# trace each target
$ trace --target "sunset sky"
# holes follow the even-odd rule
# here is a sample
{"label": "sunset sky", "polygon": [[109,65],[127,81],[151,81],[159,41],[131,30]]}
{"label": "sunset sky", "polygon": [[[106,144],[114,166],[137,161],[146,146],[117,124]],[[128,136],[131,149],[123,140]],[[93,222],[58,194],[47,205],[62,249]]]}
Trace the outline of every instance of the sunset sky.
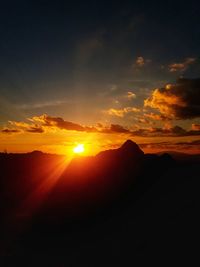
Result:
{"label": "sunset sky", "polygon": [[28,152],[34,150],[40,150],[45,152],[66,154],[70,153],[75,145],[84,143],[86,155],[95,154],[101,150],[119,147],[127,138],[137,142],[145,152],[153,152],[175,150],[190,153],[200,153],[200,6],[197,1],[141,1],[42,1],[4,1],[0,10],[0,34],[1,38],[0,47],[0,151],[17,152]]}

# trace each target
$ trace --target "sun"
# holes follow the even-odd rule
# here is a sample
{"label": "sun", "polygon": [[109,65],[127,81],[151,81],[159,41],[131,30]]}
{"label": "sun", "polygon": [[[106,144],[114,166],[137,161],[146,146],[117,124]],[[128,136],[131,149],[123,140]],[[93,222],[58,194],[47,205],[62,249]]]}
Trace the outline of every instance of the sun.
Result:
{"label": "sun", "polygon": [[77,154],[79,154],[83,153],[85,149],[84,150],[84,145],[82,144],[78,144],[75,148],[74,146],[73,152]]}

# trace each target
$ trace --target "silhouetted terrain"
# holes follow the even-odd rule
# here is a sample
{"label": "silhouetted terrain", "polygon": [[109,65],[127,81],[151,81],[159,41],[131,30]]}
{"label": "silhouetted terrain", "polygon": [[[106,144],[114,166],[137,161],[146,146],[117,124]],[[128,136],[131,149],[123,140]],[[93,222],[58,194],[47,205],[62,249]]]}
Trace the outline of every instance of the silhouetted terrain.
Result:
{"label": "silhouetted terrain", "polygon": [[198,257],[198,248],[195,242],[199,240],[198,230],[199,226],[198,220],[199,206],[199,155],[194,156],[164,153],[160,155],[152,154],[146,154],[133,142],[128,139],[119,149],[104,151],[93,157],[76,157],[68,165],[64,156],[45,154],[38,151],[26,154],[0,154],[0,166],[1,174],[0,185],[1,247],[1,266],[53,266],[58,267],[67,266],[132,266],[136,264],[146,262],[150,264],[158,262],[161,267],[168,261],[172,264],[179,264],[189,259],[190,264]]}

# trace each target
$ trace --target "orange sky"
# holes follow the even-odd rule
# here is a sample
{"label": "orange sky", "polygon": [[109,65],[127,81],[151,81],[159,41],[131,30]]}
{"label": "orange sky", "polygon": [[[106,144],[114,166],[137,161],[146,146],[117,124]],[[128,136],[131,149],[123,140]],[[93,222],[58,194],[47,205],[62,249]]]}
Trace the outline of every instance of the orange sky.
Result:
{"label": "orange sky", "polygon": [[41,150],[45,152],[70,154],[74,146],[79,143],[85,143],[85,154],[94,154],[101,150],[120,146],[125,140],[130,139],[137,142],[146,151],[176,150],[191,153],[199,153],[200,139],[200,63],[199,26],[200,18],[195,6],[174,1],[172,6],[166,1],[164,10],[162,1],[157,1],[153,8],[151,1],[125,1],[118,3],[118,1],[93,1],[94,5],[64,1],[52,5],[48,3],[43,11],[43,5],[39,4],[37,8],[28,1],[17,2],[10,5],[9,1],[3,1],[2,10],[2,22],[0,26],[2,44],[0,50],[0,151],[17,152],[26,152],[34,150]]}
{"label": "orange sky", "polygon": [[139,144],[142,144],[141,148],[146,152],[156,152],[164,150],[175,150],[190,153],[198,153],[200,146],[197,144],[193,146],[193,142],[198,141],[200,137],[196,136],[188,137],[189,136],[177,137],[144,137],[136,136],[134,137],[129,134],[123,133],[95,133],[93,132],[89,133],[85,132],[69,131],[57,129],[53,129],[53,130],[42,133],[29,133],[23,132],[11,134],[0,133],[0,151],[4,151],[5,149],[9,152],[29,152],[35,150],[39,150],[45,152],[62,154],[71,155],[73,152],[73,148],[78,144],[84,144],[85,150],[84,155],[94,155],[102,150],[110,149],[119,147],[125,140],[130,139],[134,141]]}
{"label": "orange sky", "polygon": [[[194,95],[200,83],[200,79],[179,79],[175,84],[167,84],[160,88],[150,91],[138,108],[134,107],[134,102],[137,95],[130,91],[119,97],[116,104],[122,106],[117,108],[113,104],[114,98],[110,103],[110,108],[97,111],[99,118],[93,118],[92,124],[81,124],[81,117],[76,121],[67,120],[63,117],[45,114],[33,115],[28,117],[22,116],[25,119],[8,120],[0,126],[0,151],[17,152],[29,152],[35,150],[40,150],[44,152],[71,155],[74,147],[78,144],[84,144],[85,150],[84,155],[93,155],[103,150],[119,147],[125,140],[130,139],[138,143],[145,152],[174,151],[178,151],[190,153],[200,153],[200,125],[198,119],[199,115],[198,94]],[[16,118],[20,118],[20,113],[15,113],[13,109]],[[81,108],[84,114],[84,107]],[[86,116],[84,121],[87,121]],[[93,110],[91,107],[91,114]]]}

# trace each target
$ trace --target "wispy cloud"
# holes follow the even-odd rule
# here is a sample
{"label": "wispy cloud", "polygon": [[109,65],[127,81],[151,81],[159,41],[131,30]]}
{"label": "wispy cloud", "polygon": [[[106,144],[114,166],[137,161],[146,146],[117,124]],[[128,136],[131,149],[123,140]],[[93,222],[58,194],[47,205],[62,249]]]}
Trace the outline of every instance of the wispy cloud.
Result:
{"label": "wispy cloud", "polygon": [[136,98],[136,94],[130,91],[128,91],[125,97],[129,99],[130,100],[135,99]]}
{"label": "wispy cloud", "polygon": [[144,113],[144,117],[152,120],[161,121],[169,120],[169,118],[164,115],[160,114],[156,114],[151,112],[152,113]]}
{"label": "wispy cloud", "polygon": [[140,109],[139,108],[131,107],[127,107],[119,109],[111,108],[107,110],[103,112],[105,112],[105,113],[111,116],[121,117],[121,118],[125,116],[127,114],[140,112]]}
{"label": "wispy cloud", "polygon": [[169,142],[161,142],[149,143],[139,144],[139,145],[143,150],[152,152],[165,151],[177,151],[189,153],[199,152],[200,150],[200,140],[194,140],[196,141],[186,142],[173,142],[175,143]]}
{"label": "wispy cloud", "polygon": [[15,134],[21,132],[19,129],[11,128],[3,128],[1,131],[2,133],[7,134]]}
{"label": "wispy cloud", "polygon": [[176,125],[177,126],[165,127],[166,126],[162,127],[164,128],[158,127],[138,128],[137,130],[131,132],[132,135],[135,136],[139,136],[148,137],[146,136],[153,137],[165,137],[190,136],[196,136],[200,135],[200,130],[186,130],[181,127]]}
{"label": "wispy cloud", "polygon": [[104,127],[101,129],[101,133],[126,133],[130,134],[130,130],[118,124],[111,124],[110,127]]}
{"label": "wispy cloud", "polygon": [[53,100],[53,101],[37,102],[37,103],[21,104],[17,106],[20,109],[38,109],[48,107],[59,106],[63,104],[65,104],[69,101],[65,100]]}
{"label": "wispy cloud", "polygon": [[135,65],[138,67],[142,67],[146,65],[152,61],[150,59],[146,59],[142,56],[140,56],[138,57],[137,58],[135,62]]}
{"label": "wispy cloud", "polygon": [[190,58],[186,58],[183,62],[174,63],[172,63],[167,67],[169,67],[169,71],[171,72],[175,72],[180,71],[182,72],[188,69],[188,67],[196,61],[196,58],[188,57]]}
{"label": "wispy cloud", "polygon": [[136,60],[136,62],[135,62],[137,66],[141,67],[144,66],[145,62],[144,58],[141,56],[139,56]]}
{"label": "wispy cloud", "polygon": [[35,123],[31,123],[30,125],[30,123],[22,122],[13,121],[9,121],[9,125],[10,123],[11,125],[16,127],[15,129],[16,131],[20,131],[20,132],[22,131],[32,133],[42,133],[44,132],[44,128],[42,126]]}

